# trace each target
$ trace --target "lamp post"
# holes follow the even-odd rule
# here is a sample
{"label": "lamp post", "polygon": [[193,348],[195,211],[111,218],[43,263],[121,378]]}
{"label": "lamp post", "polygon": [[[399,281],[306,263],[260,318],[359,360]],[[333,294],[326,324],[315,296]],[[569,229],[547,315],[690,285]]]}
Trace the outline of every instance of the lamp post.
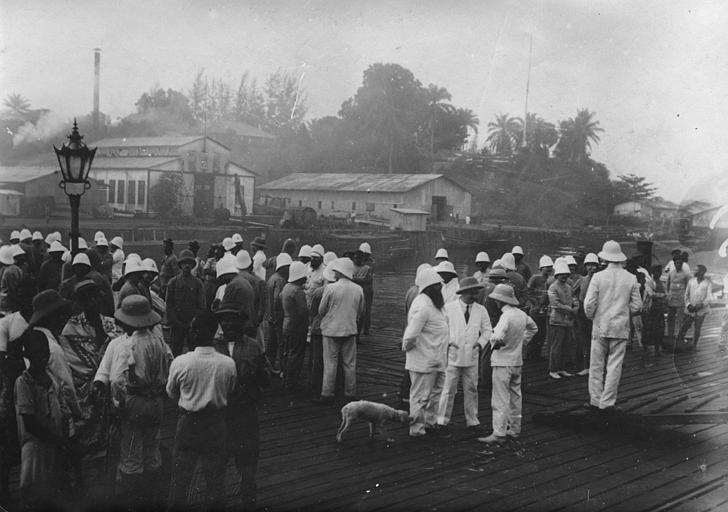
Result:
{"label": "lamp post", "polygon": [[97,148],[90,149],[82,141],[83,137],[79,133],[75,118],[72,133],[68,136],[69,142],[63,144],[61,148],[54,148],[62,174],[62,179],[59,184],[69,198],[71,210],[71,252],[74,257],[78,250],[78,239],[80,235],[79,218],[80,197],[91,187],[88,177],[95,154]]}

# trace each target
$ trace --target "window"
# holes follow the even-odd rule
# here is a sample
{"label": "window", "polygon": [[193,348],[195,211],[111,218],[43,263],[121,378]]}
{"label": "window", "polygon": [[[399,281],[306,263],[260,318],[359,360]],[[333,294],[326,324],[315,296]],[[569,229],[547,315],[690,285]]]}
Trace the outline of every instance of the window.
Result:
{"label": "window", "polygon": [[146,204],[145,203],[146,187],[146,182],[141,180],[137,182],[138,185],[137,204],[142,205]]}
{"label": "window", "polygon": [[109,186],[108,191],[107,200],[110,204],[115,202],[116,190],[115,185],[116,187],[116,180],[110,179],[109,182]]}
{"label": "window", "polygon": [[356,209],[356,202],[352,202],[352,208],[351,206],[352,211],[355,211]]}
{"label": "window", "polygon": [[118,180],[117,187],[117,198],[116,203],[120,204],[124,204],[125,194],[125,189],[124,185],[125,185],[124,181],[120,180]]}
{"label": "window", "polygon": [[374,212],[375,210],[375,203],[371,202],[367,202],[366,205],[366,211],[369,212]]}
{"label": "window", "polygon": [[127,185],[128,189],[127,194],[128,202],[131,206],[132,205],[136,204],[136,183],[138,183],[134,180],[129,180]]}
{"label": "window", "polygon": [[302,207],[302,200],[299,200],[298,202],[298,206],[301,207]]}
{"label": "window", "polygon": [[322,201],[318,201],[317,206],[318,206],[318,210],[321,210],[322,208]]}

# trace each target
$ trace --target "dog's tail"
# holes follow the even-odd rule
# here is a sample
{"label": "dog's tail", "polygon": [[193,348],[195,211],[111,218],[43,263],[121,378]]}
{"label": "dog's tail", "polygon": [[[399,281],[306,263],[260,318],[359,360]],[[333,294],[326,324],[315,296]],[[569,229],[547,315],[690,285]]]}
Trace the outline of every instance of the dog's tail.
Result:
{"label": "dog's tail", "polygon": [[346,412],[342,410],[342,420],[336,436],[337,442],[342,442],[342,436],[347,426],[347,416]]}

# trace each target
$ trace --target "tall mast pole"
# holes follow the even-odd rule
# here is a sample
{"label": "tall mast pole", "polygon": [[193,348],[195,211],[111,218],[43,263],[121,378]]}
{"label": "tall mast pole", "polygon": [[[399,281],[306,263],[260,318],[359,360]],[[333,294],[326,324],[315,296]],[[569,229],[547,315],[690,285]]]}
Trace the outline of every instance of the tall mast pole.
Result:
{"label": "tall mast pole", "polygon": [[527,130],[528,103],[530,87],[530,79],[532,59],[533,38],[531,32],[530,37],[529,52],[529,56],[527,78],[526,86],[525,103],[525,107],[523,127],[522,147],[525,148],[527,147],[527,142],[526,138]]}

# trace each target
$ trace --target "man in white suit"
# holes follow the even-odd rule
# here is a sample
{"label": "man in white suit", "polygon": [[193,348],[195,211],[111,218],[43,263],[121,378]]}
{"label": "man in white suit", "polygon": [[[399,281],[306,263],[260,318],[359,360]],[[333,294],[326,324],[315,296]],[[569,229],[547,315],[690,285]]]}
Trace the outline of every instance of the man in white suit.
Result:
{"label": "man in white suit", "polygon": [[467,428],[477,430],[480,424],[478,417],[478,366],[481,352],[490,339],[492,329],[487,310],[476,300],[483,287],[474,276],[462,279],[456,292],[460,299],[446,303],[444,309],[449,328],[448,361],[443,389],[439,403],[437,422],[439,426],[447,426],[451,417],[455,395],[457,391],[458,383],[461,378],[464,395],[464,411]]}

